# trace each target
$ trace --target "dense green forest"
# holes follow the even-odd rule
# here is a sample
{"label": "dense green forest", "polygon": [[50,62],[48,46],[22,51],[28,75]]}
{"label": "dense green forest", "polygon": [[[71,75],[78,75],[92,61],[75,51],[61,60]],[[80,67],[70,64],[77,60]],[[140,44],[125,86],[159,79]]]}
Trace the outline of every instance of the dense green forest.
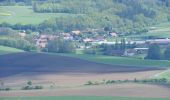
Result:
{"label": "dense green forest", "polygon": [[[7,5],[5,4],[12,5],[20,4],[27,5],[32,5],[32,8],[34,12],[41,13],[62,13],[77,14],[77,16],[73,17],[64,16],[47,20],[40,24],[36,26],[31,26],[30,28],[27,24],[26,28],[37,30],[46,31],[44,30],[57,31],[66,31],[66,32],[74,30],[85,30],[89,28],[92,29],[102,29],[104,28],[108,30],[106,31],[113,31],[118,33],[131,34],[139,34],[147,31],[147,27],[156,24],[164,22],[170,21],[170,12],[169,14],[170,6],[170,0],[82,0],[29,0],[1,0],[1,5]],[[25,27],[24,26],[17,24],[19,25],[13,28],[21,27]]]}

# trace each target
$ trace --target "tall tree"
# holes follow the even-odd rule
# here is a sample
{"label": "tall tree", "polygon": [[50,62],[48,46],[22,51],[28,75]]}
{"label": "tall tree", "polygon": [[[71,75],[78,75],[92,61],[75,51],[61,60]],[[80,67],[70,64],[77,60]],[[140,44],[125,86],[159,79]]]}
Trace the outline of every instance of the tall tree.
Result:
{"label": "tall tree", "polygon": [[148,53],[146,57],[146,59],[152,59],[157,60],[161,59],[161,52],[160,48],[158,44],[151,44],[149,47]]}
{"label": "tall tree", "polygon": [[165,59],[170,60],[170,44],[166,49],[164,53],[164,55]]}

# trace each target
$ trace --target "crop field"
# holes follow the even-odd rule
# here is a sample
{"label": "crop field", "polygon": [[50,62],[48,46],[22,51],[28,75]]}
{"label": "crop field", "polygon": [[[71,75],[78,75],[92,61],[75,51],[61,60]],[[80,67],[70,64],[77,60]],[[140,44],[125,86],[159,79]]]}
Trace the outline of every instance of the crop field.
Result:
{"label": "crop field", "polygon": [[45,20],[52,18],[58,17],[71,16],[76,16],[76,14],[72,14],[58,13],[34,13],[31,7],[29,6],[0,6],[0,23],[6,22],[12,24],[18,24],[16,23],[25,24],[38,24],[44,21]]}
{"label": "crop field", "polygon": [[164,98],[166,99],[154,98],[136,98],[122,97],[105,97],[101,96],[103,97],[97,96],[91,96],[93,97],[89,96],[83,96],[85,97],[79,96],[70,96],[72,97],[68,96],[62,97],[58,96],[60,97],[15,97],[11,98],[9,97],[5,97],[1,98],[0,96],[0,100],[170,100],[167,98],[168,99]]}
{"label": "crop field", "polygon": [[[128,65],[125,66],[121,65],[114,65],[104,64],[97,62],[93,62],[81,59],[70,57],[54,55],[45,54],[35,53],[14,53],[16,54],[12,54],[2,55],[0,57],[0,70],[2,71],[0,74],[0,76],[16,74],[26,72],[57,72],[59,73],[64,72],[68,72],[72,73],[76,72],[83,73],[102,73],[121,72],[133,72],[138,71],[157,70],[161,68],[147,67],[130,66]],[[102,62],[109,60],[108,58],[104,58],[104,57],[98,60],[102,60]],[[111,59],[110,60],[110,62],[115,60]],[[9,61],[10,61],[10,63],[6,63]],[[118,59],[119,61],[122,59]],[[98,56],[97,58],[99,58]]]}
{"label": "crop field", "polygon": [[[170,66],[170,61],[164,60],[158,60],[160,61],[154,60],[150,60],[138,59],[134,58],[122,57],[111,56],[99,55],[94,55],[78,54],[56,54],[58,55],[72,57],[74,57],[87,60],[96,62],[101,63],[113,65],[117,65],[130,66],[147,67],[155,67],[164,68],[168,68],[170,67],[169,64]],[[52,55],[56,55],[55,53],[51,53]]]}
{"label": "crop field", "polygon": [[23,52],[23,50],[21,50],[14,48],[4,46],[0,46],[0,55],[6,54],[19,52]]}

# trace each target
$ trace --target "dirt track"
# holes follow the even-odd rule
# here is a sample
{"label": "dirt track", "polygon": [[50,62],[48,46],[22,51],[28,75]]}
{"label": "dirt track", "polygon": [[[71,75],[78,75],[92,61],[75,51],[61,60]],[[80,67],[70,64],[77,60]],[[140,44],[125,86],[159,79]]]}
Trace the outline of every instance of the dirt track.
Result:
{"label": "dirt track", "polygon": [[40,73],[44,72],[55,73],[67,73],[65,72],[72,73],[103,73],[122,72],[133,72],[140,71],[157,70],[158,68],[147,67],[129,66],[110,65],[92,62],[75,58],[60,56],[44,54],[36,53],[18,53],[14,54],[2,55],[0,57],[0,71],[1,69],[0,77],[10,76],[18,74],[25,72],[33,72]]}

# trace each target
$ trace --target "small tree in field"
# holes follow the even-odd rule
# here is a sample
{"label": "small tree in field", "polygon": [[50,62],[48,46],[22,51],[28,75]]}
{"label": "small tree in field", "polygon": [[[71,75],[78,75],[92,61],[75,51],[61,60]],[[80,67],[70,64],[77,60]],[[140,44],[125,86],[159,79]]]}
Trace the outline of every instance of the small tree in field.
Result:
{"label": "small tree in field", "polygon": [[32,85],[32,81],[28,81],[27,84],[27,85],[31,86]]}

